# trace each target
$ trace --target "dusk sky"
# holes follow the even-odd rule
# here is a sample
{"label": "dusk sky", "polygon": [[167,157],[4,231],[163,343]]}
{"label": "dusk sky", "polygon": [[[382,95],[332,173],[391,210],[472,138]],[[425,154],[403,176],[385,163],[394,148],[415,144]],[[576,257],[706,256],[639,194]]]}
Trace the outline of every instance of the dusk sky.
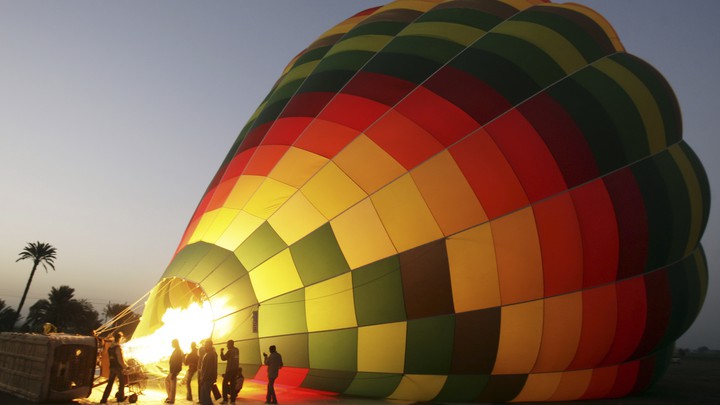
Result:
{"label": "dusk sky", "polygon": [[[0,299],[16,309],[31,267],[31,261],[14,262],[27,242],[48,242],[58,249],[55,272],[37,271],[25,307],[46,296],[52,286],[68,285],[76,289],[76,297],[89,299],[99,311],[109,302],[131,304],[155,285],[171,258],[195,208],[241,128],[276,81],[286,64],[325,30],[361,10],[385,3],[381,1],[293,0],[106,2],[84,1],[45,2],[0,0],[0,283]],[[676,92],[682,110],[684,137],[701,159],[709,176],[713,202],[720,187],[720,141],[717,133],[720,60],[720,2],[712,0],[685,2],[665,0],[577,0],[599,12],[614,26],[627,51],[649,62],[664,75]],[[720,220],[717,207],[713,207],[703,241],[710,269],[710,284],[705,306],[693,326],[677,343],[682,347],[708,346],[720,350]]]}

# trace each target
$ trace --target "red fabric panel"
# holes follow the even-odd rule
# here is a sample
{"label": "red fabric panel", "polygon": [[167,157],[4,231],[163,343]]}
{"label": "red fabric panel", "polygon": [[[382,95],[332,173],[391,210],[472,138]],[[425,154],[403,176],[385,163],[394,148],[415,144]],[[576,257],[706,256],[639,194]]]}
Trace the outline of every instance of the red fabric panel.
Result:
{"label": "red fabric panel", "polygon": [[274,121],[270,121],[257,126],[248,132],[245,137],[237,151],[236,154],[238,154],[244,151],[252,148],[259,145],[262,140],[267,132],[270,128]]}
{"label": "red fabric panel", "polygon": [[342,90],[342,93],[353,95],[381,103],[391,107],[395,105],[417,87],[416,84],[399,78],[382,74],[363,71],[359,71]]}
{"label": "red fabric panel", "polygon": [[[282,385],[296,388],[300,386],[309,372],[309,368],[301,368],[284,366],[279,374],[275,382],[276,385]],[[261,365],[253,379],[259,381],[266,383],[268,381],[267,374],[267,365]]]}
{"label": "red fabric panel", "polygon": [[312,122],[313,118],[301,117],[295,117],[291,118],[283,118],[276,120],[273,126],[269,130],[262,141],[262,145],[292,145],[309,124]]}
{"label": "red fabric panel", "polygon": [[617,302],[615,285],[611,284],[606,286],[598,287],[583,291],[583,303],[582,330],[578,347],[575,357],[568,368],[570,370],[585,369],[598,367],[600,363],[607,355],[615,338],[617,314]]}
{"label": "red fabric panel", "polygon": [[244,171],[255,150],[254,149],[243,151],[239,154],[234,157],[223,174],[222,181],[226,181],[235,177],[239,177]]}
{"label": "red fabric panel", "polygon": [[572,200],[569,194],[563,193],[553,198],[542,201],[534,205],[533,209],[538,232],[542,255],[544,288],[544,296],[549,297],[582,289],[583,277],[583,265],[582,236]]}
{"label": "red fabric panel", "polygon": [[618,371],[614,386],[608,394],[607,397],[612,398],[623,397],[629,394],[632,390],[637,380],[640,365],[638,361],[632,361],[634,362],[625,363],[618,365]]}
{"label": "red fabric panel", "polygon": [[665,334],[669,326],[672,301],[668,273],[667,269],[661,269],[645,275],[645,279],[647,302],[647,319],[644,330],[643,336],[639,345],[631,357],[638,358],[645,356],[654,350],[661,341]]}
{"label": "red fabric panel", "polygon": [[174,261],[174,256],[178,254],[180,250],[186,246],[190,238],[196,229],[201,217],[200,215],[192,218],[176,250],[173,256]]}
{"label": "red fabric panel", "polygon": [[261,145],[256,150],[254,154],[250,159],[244,172],[244,174],[264,176],[267,176],[277,163],[288,150],[290,146],[282,145]]}
{"label": "red fabric panel", "polygon": [[568,186],[573,187],[596,178],[600,176],[594,157],[585,137],[566,110],[554,99],[545,93],[541,93],[520,105],[518,109],[532,125],[542,138],[553,156]]}
{"label": "red fabric panel", "polygon": [[639,369],[635,384],[632,389],[630,393],[631,395],[635,393],[640,392],[644,390],[649,387],[652,382],[657,360],[656,355],[651,357],[647,357],[639,360]]}
{"label": "red fabric panel", "polygon": [[233,180],[227,180],[222,182],[219,186],[215,188],[211,199],[205,211],[211,211],[221,207],[224,203],[234,187],[237,181]]}
{"label": "red fabric panel", "polygon": [[464,111],[482,126],[512,107],[508,101],[490,86],[464,71],[445,65],[426,81],[423,86],[447,100]]}
{"label": "red fabric panel", "polygon": [[379,118],[390,109],[388,106],[372,100],[356,96],[339,93],[326,107],[319,116],[319,118],[338,123],[357,130],[363,132]]}
{"label": "red fabric panel", "polygon": [[570,192],[573,199],[582,235],[583,251],[583,287],[587,288],[608,283],[615,280],[619,250],[615,215],[612,203],[602,180],[597,180],[574,189]]}
{"label": "red fabric panel", "polygon": [[446,147],[454,143],[463,137],[468,135],[479,127],[478,123],[474,120],[461,109],[429,90],[421,86],[399,103],[395,109],[422,127]]}
{"label": "red fabric panel", "polygon": [[591,380],[585,392],[578,400],[602,398],[606,397],[614,385],[617,377],[618,366],[609,367],[597,368],[593,370]]}
{"label": "red fabric panel", "polygon": [[315,119],[300,136],[295,145],[297,147],[331,159],[349,143],[358,136],[360,132],[352,128],[339,124],[321,119]]}
{"label": "red fabric panel", "polygon": [[408,170],[416,166],[444,149],[440,143],[426,131],[408,118],[393,110],[391,110],[365,131],[366,135],[383,149]]}
{"label": "red fabric panel", "polygon": [[635,178],[630,169],[623,169],[608,175],[604,180],[612,200],[618,221],[619,245],[620,246],[617,279],[623,279],[640,274],[644,271],[648,253],[648,229],[646,213],[642,195]]}
{"label": "red fabric panel", "polygon": [[644,277],[636,277],[616,284],[618,300],[618,319],[616,332],[616,336],[609,354],[602,363],[604,365],[618,364],[625,361],[628,361],[640,342],[645,328],[647,313],[647,305],[644,280]]}
{"label": "red fabric panel", "polygon": [[547,147],[532,126],[518,111],[513,109],[485,126],[487,131],[495,141],[513,168],[521,183],[530,202],[534,202],[563,191],[567,188],[561,173]]}
{"label": "red fabric panel", "polygon": [[324,92],[307,92],[294,95],[286,105],[279,118],[296,117],[316,117],[324,108],[336,93]]}
{"label": "red fabric panel", "polygon": [[464,174],[486,212],[487,216],[491,220],[500,216],[519,209],[528,205],[528,201],[523,189],[514,172],[495,143],[484,130],[480,130],[448,149]]}

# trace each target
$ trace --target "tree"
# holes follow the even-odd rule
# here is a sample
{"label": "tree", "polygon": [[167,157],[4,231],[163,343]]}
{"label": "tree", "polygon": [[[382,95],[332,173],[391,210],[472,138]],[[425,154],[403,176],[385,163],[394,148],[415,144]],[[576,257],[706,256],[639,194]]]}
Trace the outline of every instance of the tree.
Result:
{"label": "tree", "polygon": [[61,286],[58,288],[52,287],[51,291],[48,295],[48,299],[39,300],[30,307],[30,312],[24,325],[32,331],[40,331],[45,323],[49,322],[56,326],[60,332],[70,333],[91,334],[91,332],[100,326],[99,315],[88,301],[84,300],[78,300],[74,298],[74,289],[68,286]]}
{"label": "tree", "polygon": [[136,328],[140,320],[140,316],[131,310],[129,305],[109,302],[104,308],[103,313],[106,323],[110,322],[110,328],[122,331],[126,338],[130,339]]}
{"label": "tree", "polygon": [[47,274],[47,264],[55,271],[54,262],[56,258],[56,248],[47,243],[38,242],[34,243],[28,243],[27,245],[19,255],[20,257],[15,261],[17,262],[21,260],[30,259],[33,261],[33,265],[32,270],[17,310],[18,317],[19,317],[36,270],[39,264],[42,264]]}
{"label": "tree", "polygon": [[10,307],[5,304],[4,300],[0,299],[0,332],[12,330],[17,319],[17,312]]}

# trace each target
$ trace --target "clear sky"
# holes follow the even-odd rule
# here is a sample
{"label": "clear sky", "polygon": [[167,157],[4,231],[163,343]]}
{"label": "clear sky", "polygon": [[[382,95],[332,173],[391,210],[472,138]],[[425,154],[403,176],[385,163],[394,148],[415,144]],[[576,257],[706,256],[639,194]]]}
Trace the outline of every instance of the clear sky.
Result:
{"label": "clear sky", "polygon": [[[79,298],[87,298],[100,309],[108,302],[132,303],[155,285],[166,267],[199,200],[240,130],[290,60],[325,30],[358,11],[385,3],[381,1],[293,0],[106,2],[69,0],[61,2],[0,0],[0,298],[16,309],[32,263],[15,261],[27,241],[49,242],[58,248],[57,272],[38,270],[25,307],[46,296],[52,286],[71,285]],[[720,185],[720,141],[717,134],[720,57],[720,2],[715,0],[578,0],[602,13],[615,28],[627,50],[649,62],[665,75],[677,94],[683,113],[685,138],[700,157],[709,175],[714,200]],[[680,346],[695,347],[705,345],[720,349],[720,272],[720,221],[715,207],[703,240],[710,267],[710,287],[703,311],[691,329],[679,340]]]}

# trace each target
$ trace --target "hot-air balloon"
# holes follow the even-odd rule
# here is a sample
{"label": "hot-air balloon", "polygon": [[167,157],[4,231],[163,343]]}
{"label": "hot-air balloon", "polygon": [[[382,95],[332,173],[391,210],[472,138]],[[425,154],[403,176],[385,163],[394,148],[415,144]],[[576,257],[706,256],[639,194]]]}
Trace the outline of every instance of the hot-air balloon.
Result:
{"label": "hot-air balloon", "polygon": [[241,132],[203,196],[168,267],[146,299],[141,321],[127,349],[140,361],[151,364],[174,337],[187,344],[211,336],[216,343],[234,339],[246,378],[267,381],[261,352],[276,344],[286,364],[276,383],[287,386],[349,395],[421,401],[494,402],[553,401],[619,397],[644,391],[661,377],[671,358],[675,340],[687,330],[701,309],[707,287],[707,264],[700,241],[708,219],[710,197],[707,177],[697,156],[683,140],[679,105],[668,83],[651,65],[626,52],[611,24],[593,10],[575,3],[557,4],[538,0],[400,0],[355,14],[324,33],[291,61]]}

